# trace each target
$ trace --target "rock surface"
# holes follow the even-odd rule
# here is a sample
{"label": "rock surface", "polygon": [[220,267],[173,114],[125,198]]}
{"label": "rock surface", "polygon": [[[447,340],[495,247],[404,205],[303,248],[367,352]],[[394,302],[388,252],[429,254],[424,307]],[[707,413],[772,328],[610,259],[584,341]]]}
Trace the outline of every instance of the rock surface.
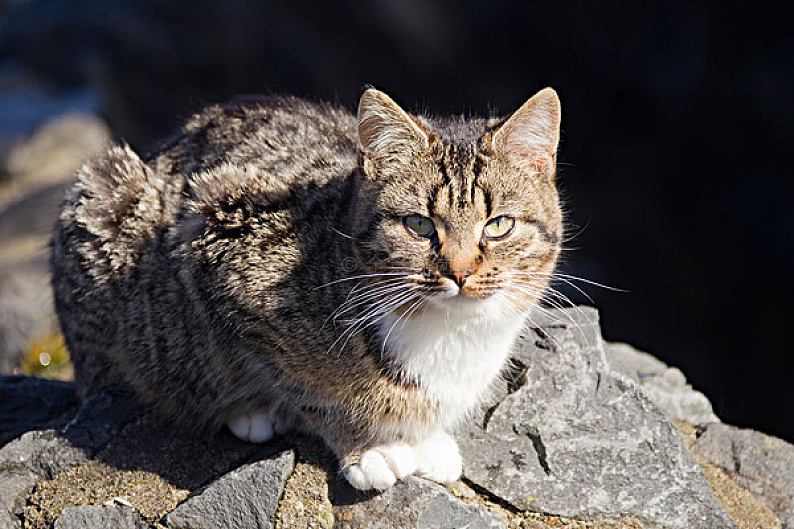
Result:
{"label": "rock surface", "polygon": [[605,348],[606,357],[609,364],[613,369],[629,377],[643,388],[650,399],[669,417],[674,420],[684,421],[696,425],[720,422],[714,413],[711,404],[705,395],[695,390],[688,384],[684,375],[679,369],[668,366],[648,353],[638,351],[627,344],[619,343],[608,343]]}
{"label": "rock surface", "polygon": [[779,518],[784,528],[794,528],[794,446],[774,437],[754,431],[721,424],[709,424],[698,437],[692,448],[694,454],[719,467],[725,471],[747,489],[765,499],[772,510]]}
{"label": "rock surface", "polygon": [[294,455],[292,451],[284,451],[275,457],[246,465],[227,474],[211,484],[200,494],[190,498],[165,517],[165,524],[171,529],[213,529],[219,527],[243,527],[270,528],[274,527],[275,515],[281,493],[289,476],[294,468]]}
{"label": "rock surface", "polygon": [[358,492],[340,481],[332,491],[332,495],[336,508],[337,527],[345,529],[391,529],[397,527],[424,529],[465,527],[471,529],[506,529],[506,524],[474,506],[465,504],[451,494],[442,486],[414,477],[410,477],[393,487],[380,494],[366,494]]}
{"label": "rock surface", "polygon": [[473,428],[459,437],[465,464],[464,477],[522,509],[594,519],[631,513],[645,523],[674,528],[711,527],[736,527],[735,522],[722,510],[699,467],[689,456],[674,425],[635,384],[609,369],[594,310],[570,311],[570,320],[563,323],[545,322],[543,331],[529,334],[516,359],[528,367],[524,385],[506,397],[491,413],[485,429]]}
{"label": "rock surface", "polygon": [[336,461],[316,438],[284,436],[262,446],[239,442],[225,432],[210,437],[178,431],[141,410],[123,390],[91,397],[76,411],[71,384],[0,376],[0,438],[9,442],[0,449],[0,529],[36,529],[84,527],[138,527],[182,529],[212,527],[276,527],[536,528],[552,527],[629,529],[648,528],[774,527],[792,528],[791,512],[794,493],[794,447],[774,438],[716,423],[675,426],[671,420],[682,407],[667,407],[644,382],[649,379],[672,377],[669,396],[695,393],[662,362],[626,346],[602,343],[595,311],[583,307],[560,312],[530,328],[515,355],[514,365],[491,407],[458,435],[465,462],[464,481],[446,488],[412,476],[379,495],[353,491],[336,473]]}

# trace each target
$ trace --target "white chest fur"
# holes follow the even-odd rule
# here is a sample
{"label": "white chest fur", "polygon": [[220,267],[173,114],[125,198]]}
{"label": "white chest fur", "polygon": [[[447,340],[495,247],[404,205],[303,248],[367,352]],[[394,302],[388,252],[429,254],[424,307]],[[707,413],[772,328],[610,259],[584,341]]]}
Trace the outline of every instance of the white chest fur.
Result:
{"label": "white chest fur", "polygon": [[524,324],[523,317],[499,309],[500,300],[490,299],[477,303],[476,309],[460,309],[428,303],[424,310],[398,321],[398,316],[392,314],[384,318],[378,328],[382,340],[388,335],[385,354],[402,368],[404,373],[440,401],[444,429],[451,429],[487,396],[492,383],[503,367]]}

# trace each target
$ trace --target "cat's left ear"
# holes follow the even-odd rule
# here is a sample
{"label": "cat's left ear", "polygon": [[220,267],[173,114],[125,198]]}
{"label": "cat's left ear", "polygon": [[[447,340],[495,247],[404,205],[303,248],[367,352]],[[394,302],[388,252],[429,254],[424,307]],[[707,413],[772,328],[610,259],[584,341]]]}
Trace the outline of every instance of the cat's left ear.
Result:
{"label": "cat's left ear", "polygon": [[550,88],[545,88],[537,93],[520,107],[499,129],[492,137],[492,146],[495,151],[502,154],[516,167],[532,176],[547,173],[553,180],[559,136],[561,113],[560,102],[556,92]]}
{"label": "cat's left ear", "polygon": [[366,155],[382,159],[395,159],[406,154],[417,154],[427,149],[429,144],[428,134],[424,131],[410,115],[401,108],[386,94],[371,87],[365,91],[360,99],[358,109],[358,135],[360,147]]}

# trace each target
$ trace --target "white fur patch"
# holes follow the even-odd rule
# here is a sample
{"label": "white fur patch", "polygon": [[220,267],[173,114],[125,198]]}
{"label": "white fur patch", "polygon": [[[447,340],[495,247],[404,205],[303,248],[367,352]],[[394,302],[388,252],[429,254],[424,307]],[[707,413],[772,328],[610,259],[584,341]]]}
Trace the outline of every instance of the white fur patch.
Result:
{"label": "white fur patch", "polygon": [[271,439],[274,434],[274,429],[267,413],[261,410],[255,410],[248,412],[239,414],[232,417],[227,423],[228,428],[235,436],[244,441],[255,443],[262,443]]}
{"label": "white fur patch", "polygon": [[438,431],[417,445],[414,450],[416,455],[418,466],[416,475],[444,484],[448,484],[457,481],[462,473],[462,459],[456,442],[450,435],[442,431]]}
{"label": "white fur patch", "polygon": [[428,300],[423,310],[414,312],[410,317],[397,321],[399,315],[391,314],[383,318],[379,326],[381,341],[388,335],[384,353],[402,368],[403,372],[438,400],[442,409],[443,424],[439,426],[449,430],[466,417],[469,412],[487,396],[490,386],[503,367],[524,324],[524,318],[506,308],[510,304],[498,293],[486,299],[480,300],[451,295]]}
{"label": "white fur patch", "polygon": [[414,473],[417,468],[417,459],[413,448],[403,443],[395,443],[377,446],[363,453],[360,458],[359,462],[344,469],[343,473],[345,477],[352,486],[361,490],[367,490],[371,489],[384,490],[392,486],[398,479]]}

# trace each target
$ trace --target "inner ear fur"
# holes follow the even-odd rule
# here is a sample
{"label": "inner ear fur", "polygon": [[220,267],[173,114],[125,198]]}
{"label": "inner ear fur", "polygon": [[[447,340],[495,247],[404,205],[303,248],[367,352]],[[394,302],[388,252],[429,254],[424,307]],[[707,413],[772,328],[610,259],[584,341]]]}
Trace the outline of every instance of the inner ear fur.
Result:
{"label": "inner ear fur", "polygon": [[561,111],[560,102],[556,92],[550,88],[545,88],[533,96],[505,121],[492,137],[492,149],[503,155],[515,167],[532,176],[547,173],[553,179],[559,138]]}
{"label": "inner ear fur", "polygon": [[416,121],[387,95],[380,91],[370,88],[363,93],[360,99],[358,109],[358,137],[360,149],[367,155],[380,159],[394,158],[407,152],[418,153],[428,149],[429,141],[428,133],[422,129]]}

